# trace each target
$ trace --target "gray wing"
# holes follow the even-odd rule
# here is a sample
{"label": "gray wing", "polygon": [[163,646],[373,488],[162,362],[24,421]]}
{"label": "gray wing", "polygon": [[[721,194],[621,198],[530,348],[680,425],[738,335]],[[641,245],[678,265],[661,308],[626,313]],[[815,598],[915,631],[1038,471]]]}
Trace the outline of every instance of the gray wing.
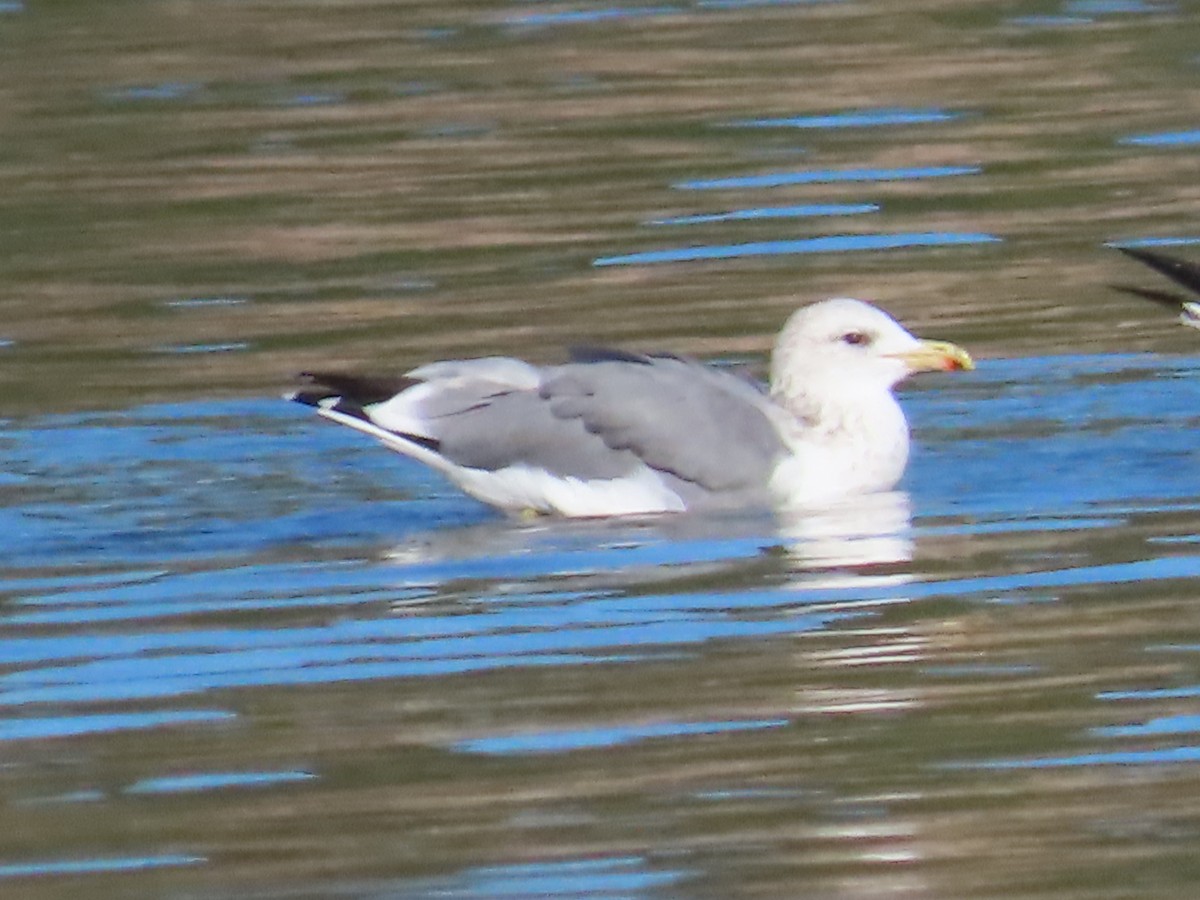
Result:
{"label": "gray wing", "polygon": [[765,410],[766,399],[758,389],[738,376],[675,357],[649,357],[588,351],[585,360],[545,369],[537,391],[514,390],[494,392],[472,404],[455,402],[455,412],[430,423],[441,454],[453,463],[491,470],[522,462],[557,474],[588,478],[609,478],[631,473],[643,464],[711,492],[761,489],[786,448]]}

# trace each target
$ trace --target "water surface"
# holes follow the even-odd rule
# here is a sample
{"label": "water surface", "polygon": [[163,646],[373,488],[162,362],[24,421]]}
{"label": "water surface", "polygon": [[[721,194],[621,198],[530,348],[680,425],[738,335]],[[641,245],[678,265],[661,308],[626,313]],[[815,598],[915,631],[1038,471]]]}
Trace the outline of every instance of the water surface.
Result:
{"label": "water surface", "polygon": [[[1196,12],[1173,3],[730,2],[640,3],[121,3],[0,4],[0,369],[5,383],[0,475],[0,893],[5,897],[737,897],[1193,897],[1196,883],[1200,554],[1200,345],[1167,314],[1109,286],[1170,289],[1107,245],[1171,245],[1191,253]],[[916,442],[899,490],[804,516],[665,517],[608,522],[513,521],[478,505],[427,471],[278,399],[297,370],[346,367],[398,371],[443,355],[514,353],[551,361],[571,342],[612,343],[763,365],[774,332],[795,304],[833,294],[875,298],[923,335],[960,341],[981,359],[977,372],[917,380],[903,391]]]}

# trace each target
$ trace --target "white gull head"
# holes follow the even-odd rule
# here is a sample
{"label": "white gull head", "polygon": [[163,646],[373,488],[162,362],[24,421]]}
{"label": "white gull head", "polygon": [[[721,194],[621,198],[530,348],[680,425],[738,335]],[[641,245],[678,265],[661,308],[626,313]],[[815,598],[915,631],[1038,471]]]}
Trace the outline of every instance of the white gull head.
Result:
{"label": "white gull head", "polygon": [[839,495],[890,489],[899,480],[907,461],[909,441],[907,422],[891,390],[912,373],[973,368],[969,355],[953,344],[917,339],[881,309],[854,298],[834,298],[803,307],[791,316],[780,333],[772,359],[770,390],[774,403],[791,415],[781,426],[794,455],[780,466],[771,482],[776,493],[808,503]]}

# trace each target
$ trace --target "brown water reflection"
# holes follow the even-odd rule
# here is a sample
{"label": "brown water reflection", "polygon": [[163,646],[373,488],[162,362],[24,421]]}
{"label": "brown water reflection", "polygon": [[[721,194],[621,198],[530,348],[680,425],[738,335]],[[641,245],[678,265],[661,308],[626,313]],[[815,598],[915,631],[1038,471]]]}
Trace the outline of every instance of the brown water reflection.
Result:
{"label": "brown water reflection", "polygon": [[[0,446],[0,520],[9,538],[0,594],[0,892],[6,897],[645,896],[1192,897],[1197,877],[1195,531],[1193,364],[1131,351],[1195,351],[1194,336],[1106,285],[1146,282],[1105,240],[1198,234],[1194,146],[1122,144],[1128,136],[1193,129],[1200,15],[1184,4],[864,2],[650,5],[476,2],[121,0],[106,2],[0,3],[0,342],[7,429]],[[856,543],[737,522],[699,534],[652,522],[611,531],[498,523],[433,481],[266,400],[207,405],[213,398],[273,396],[312,364],[400,369],[443,355],[517,352],[545,360],[578,339],[705,354],[761,355],[795,303],[844,293],[876,299],[914,328],[968,345],[985,364],[960,384],[917,386],[908,398],[919,440],[902,524]],[[595,259],[667,248],[900,232],[981,233],[1000,242],[596,268]],[[813,170],[978,167],[953,177],[688,190],[683,183]],[[930,121],[873,127],[748,128],[746,120],[883,110],[940,110]],[[877,204],[877,212],[654,225],[654,220],[813,204]],[[113,409],[113,417],[38,418]]]}
{"label": "brown water reflection", "polygon": [[[1118,326],[1140,316],[1101,287],[1126,271],[1098,246],[1108,239],[1187,229],[1191,153],[1119,145],[1122,135],[1186,126],[1193,81],[1186,36],[1193,18],[1164,4],[1155,15],[1098,15],[1088,27],[1025,28],[1010,21],[1021,9],[956,3],[824,3],[685,8],[682,13],[533,27],[505,23],[563,8],[506,4],[374,3],[302,4],[294,10],[255,3],[124,3],[25,8],[0,19],[6,141],[0,157],[0,214],[6,222],[2,307],[16,402],[24,410],[105,405],[186,394],[273,389],[307,359],[401,367],[435,355],[514,351],[549,357],[560,342],[580,337],[701,352],[761,349],[796,300],[850,293],[876,298],[922,330],[935,321],[987,353],[1036,352],[1057,345],[1127,348],[1157,337]],[[878,202],[879,215],[837,220],[834,232],[964,230],[1000,235],[1002,245],[595,270],[590,260],[665,240],[639,224],[650,218],[764,203]],[[981,165],[982,175],[958,180],[815,186],[712,194],[674,190],[679,181],[803,168]],[[938,108],[960,118],[912,126],[800,130],[726,127],[740,120],[884,107]],[[679,241],[748,240],[829,233],[828,222],[802,221],[695,228]],[[248,297],[244,306],[205,310],[163,307],[175,298]],[[161,354],[161,347],[241,343],[248,349],[211,356]]]}

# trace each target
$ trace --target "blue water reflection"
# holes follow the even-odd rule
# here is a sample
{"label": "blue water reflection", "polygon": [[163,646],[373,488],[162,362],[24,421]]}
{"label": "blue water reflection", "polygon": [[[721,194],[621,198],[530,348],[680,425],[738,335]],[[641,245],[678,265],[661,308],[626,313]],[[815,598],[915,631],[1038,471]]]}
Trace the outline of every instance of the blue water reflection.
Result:
{"label": "blue water reflection", "polygon": [[979,233],[932,232],[889,234],[834,235],[788,240],[778,240],[721,245],[685,247],[596,258],[592,264],[597,267],[710,260],[779,255],[874,251],[915,247],[994,243],[1002,239],[992,235]]}
{"label": "blue water reflection", "polygon": [[947,764],[944,768],[964,770],[1014,770],[1047,769],[1101,766],[1146,766],[1200,763],[1200,746],[1184,746],[1135,751],[1092,752],[1069,755],[986,760],[971,762],[958,762]]}
{"label": "blue water reflection", "polygon": [[171,355],[214,354],[245,351],[250,349],[250,344],[240,341],[216,343],[183,344],[154,348],[154,352]]}
{"label": "blue water reflection", "polygon": [[696,0],[695,5],[699,8],[706,8],[723,10],[749,8],[764,6],[814,5],[818,4],[844,2],[844,0]]}
{"label": "blue water reflection", "polygon": [[950,121],[960,118],[962,114],[937,108],[885,108],[845,111],[831,114],[737,120],[729,124],[734,127],[759,128],[827,129],[854,128],[924,124]]}
{"label": "blue water reflection", "polygon": [[629,898],[662,896],[661,889],[676,884],[692,874],[688,869],[653,866],[642,857],[624,856],[581,859],[558,859],[508,865],[474,868],[443,879],[398,883],[392,886],[398,893],[394,896],[417,897],[442,897],[485,900],[493,898],[525,898],[548,897],[582,900],[586,898]]}
{"label": "blue water reflection", "polygon": [[785,719],[764,720],[735,720],[700,722],[662,722],[594,728],[500,735],[461,741],[452,746],[460,752],[498,755],[552,753],[619,746],[656,738],[714,734],[785,727],[790,723]]}
{"label": "blue water reflection", "polygon": [[1167,13],[1177,10],[1174,2],[1146,2],[1146,0],[1068,0],[1064,5],[1064,11],[1068,14],[1098,15],[1115,14],[1144,14]]}
{"label": "blue water reflection", "polygon": [[513,28],[537,28],[604,23],[682,15],[695,10],[737,10],[758,7],[811,5],[838,2],[842,0],[694,0],[685,5],[613,6],[590,6],[551,11],[529,10],[507,14],[500,20],[501,24]]}
{"label": "blue water reflection", "polygon": [[1021,27],[1038,28],[1048,28],[1071,27],[1090,24],[1094,22],[1093,18],[1085,16],[1059,15],[1030,15],[1015,17],[1008,20],[1009,24]]}
{"label": "blue water reflection", "polygon": [[649,221],[645,224],[660,226],[702,224],[735,221],[751,221],[792,218],[845,216],[871,213],[879,210],[879,206],[871,203],[859,204],[811,204],[791,206],[761,207],[736,210],[721,213],[701,214],[662,218]]}
{"label": "blue water reflection", "polygon": [[259,772],[233,772],[203,773],[143,779],[127,787],[124,792],[128,794],[170,794],[203,792],[228,789],[260,788],[313,780],[317,775],[306,771],[263,771]]}
{"label": "blue water reflection", "polygon": [[1037,14],[1015,17],[1008,20],[1010,24],[1029,27],[1067,27],[1094,23],[1098,17],[1115,15],[1172,13],[1177,10],[1176,4],[1167,2],[1147,2],[1147,0],[1068,0],[1062,4],[1060,14]]}
{"label": "blue water reflection", "polygon": [[0,741],[45,739],[133,730],[143,730],[165,726],[222,723],[230,721],[236,717],[234,713],[220,710],[166,710],[164,711],[112,713],[106,714],[79,714],[67,716],[35,717],[0,719]]}
{"label": "blue water reflection", "polygon": [[684,181],[672,185],[675,189],[688,190],[718,190],[748,188],[762,188],[809,184],[825,184],[863,182],[880,182],[952,177],[978,174],[983,170],[978,166],[916,166],[912,167],[878,168],[820,169]]}
{"label": "blue water reflection", "polygon": [[46,796],[23,798],[13,803],[29,805],[91,803],[105,800],[109,797],[105,792],[97,790],[80,790]]}
{"label": "blue water reflection", "polygon": [[[645,609],[602,600],[498,610],[490,613],[354,621],[313,629],[231,629],[174,636],[171,632],[140,635],[141,651],[122,650],[123,639],[109,651],[105,635],[86,636],[92,661],[66,665],[45,665],[0,675],[0,706],[13,707],[41,704],[116,702],[170,698],[238,686],[314,684],[485,671],[510,667],[579,665],[655,655],[711,640],[806,632],[849,617],[849,612],[794,613],[795,595],[782,592],[760,599],[747,594],[744,605],[762,614],[777,604],[775,618],[743,618],[715,597],[699,598],[711,610],[689,609],[688,598],[665,599]],[[0,722],[0,738],[64,731],[72,725],[49,720],[21,719]],[[132,714],[133,720],[115,719],[112,727],[149,727],[160,722],[151,714]],[[101,717],[78,724],[81,730],[102,730],[109,720]],[[181,644],[194,647],[196,652],[164,652]],[[198,720],[219,714],[188,713]],[[0,656],[8,652],[7,640],[0,647]]]}
{"label": "blue water reflection", "polygon": [[1161,688],[1101,691],[1097,695],[1097,699],[1109,701],[1189,699],[1200,697],[1200,685],[1186,685],[1172,688]]}
{"label": "blue water reflection", "polygon": [[66,876],[141,871],[168,867],[191,866],[209,862],[205,857],[179,854],[160,854],[143,856],[48,860],[26,863],[0,864],[0,878],[23,878],[56,875]]}
{"label": "blue water reflection", "polygon": [[508,26],[534,28],[561,25],[584,24],[673,15],[677,15],[686,11],[684,6],[664,6],[628,7],[612,7],[573,9],[551,12],[527,12],[510,14],[504,17],[503,23]]}
{"label": "blue water reflection", "polygon": [[214,296],[212,297],[183,297],[165,301],[164,305],[173,308],[195,308],[224,307],[245,305],[250,302],[249,298],[238,296]]}
{"label": "blue water reflection", "polygon": [[1136,135],[1121,139],[1119,143],[1128,145],[1156,147],[1191,146],[1200,144],[1200,129],[1171,132],[1165,132]]}
{"label": "blue water reflection", "polygon": [[1150,737],[1162,735],[1189,734],[1200,732],[1200,714],[1182,714],[1153,719],[1147,722],[1134,725],[1109,726],[1092,729],[1092,733],[1101,737]]}
{"label": "blue water reflection", "polygon": [[1138,247],[1164,247],[1200,244],[1200,236],[1176,236],[1174,237],[1153,237],[1124,240],[1112,242],[1110,246],[1135,248]]}

